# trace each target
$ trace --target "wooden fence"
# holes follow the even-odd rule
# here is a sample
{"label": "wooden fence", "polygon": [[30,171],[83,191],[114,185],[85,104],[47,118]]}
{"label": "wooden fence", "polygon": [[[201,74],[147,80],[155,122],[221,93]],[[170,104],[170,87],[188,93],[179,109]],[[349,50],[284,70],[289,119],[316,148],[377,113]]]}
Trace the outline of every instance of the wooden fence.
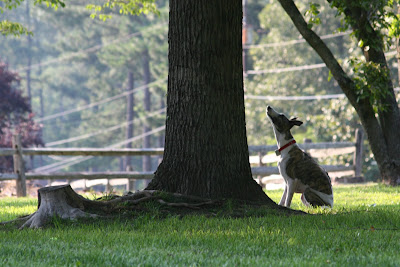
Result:
{"label": "wooden fence", "polygon": [[[26,180],[50,180],[73,179],[85,179],[89,180],[98,179],[115,179],[119,178],[136,179],[152,179],[154,174],[151,172],[80,172],[58,173],[45,173],[25,172],[24,156],[50,155],[53,156],[143,156],[147,155],[154,156],[158,156],[163,155],[163,148],[135,149],[112,149],[90,148],[23,148],[19,136],[15,135],[13,138],[13,148],[0,148],[0,156],[13,156],[14,162],[14,173],[0,173],[0,180],[16,180],[17,196],[26,196]],[[312,157],[318,157],[353,153],[353,165],[322,165],[329,172],[338,172],[353,171],[355,177],[360,177],[363,159],[363,132],[360,130],[356,130],[356,142],[313,143],[306,142],[298,145],[303,149],[310,153]],[[279,174],[278,168],[263,165],[277,161],[275,155],[269,154],[277,149],[277,145],[267,145],[265,146],[249,146],[249,154],[257,156],[250,156],[250,162],[257,166],[252,166],[252,172],[254,177],[266,176],[274,174]]]}

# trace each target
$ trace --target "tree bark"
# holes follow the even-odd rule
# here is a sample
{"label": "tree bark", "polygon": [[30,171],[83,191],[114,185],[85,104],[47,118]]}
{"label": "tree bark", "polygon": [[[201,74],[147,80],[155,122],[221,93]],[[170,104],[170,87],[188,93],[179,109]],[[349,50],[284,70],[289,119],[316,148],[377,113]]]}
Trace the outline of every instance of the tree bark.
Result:
{"label": "tree bark", "polygon": [[245,124],[241,33],[242,29],[242,2],[226,0],[216,2],[207,0],[193,1],[170,0],[169,34],[169,69],[165,149],[163,161],[159,166],[148,188],[210,198],[231,198],[272,203],[252,177],[250,166]]}
{"label": "tree bark", "polygon": [[[343,91],[356,111],[367,134],[368,140],[377,163],[383,180],[389,184],[394,185],[400,185],[400,143],[397,141],[400,140],[400,116],[399,109],[394,94],[393,85],[389,79],[387,86],[388,93],[383,102],[389,105],[389,110],[379,113],[378,119],[374,110],[368,99],[358,99],[354,83],[350,77],[346,74],[330,50],[314,31],[309,28],[303,17],[292,0],[278,0],[286,12],[290,17],[296,27],[303,37],[318,54],[330,70],[333,76],[338,82]],[[386,60],[382,50],[370,49],[369,52],[364,53],[366,59],[378,63],[387,68]],[[375,40],[380,38],[369,35],[376,35],[376,32],[370,27],[368,30],[360,25],[351,25],[356,29],[361,31],[360,35],[364,38],[371,38]],[[360,23],[361,18],[354,18],[354,20]],[[354,16],[358,12],[352,12]]]}
{"label": "tree bark", "polygon": [[[163,148],[164,148],[165,144],[165,133],[164,135],[162,131],[158,138],[158,147]],[[165,101],[164,97],[160,97],[160,109],[164,109],[165,107]],[[158,162],[161,163],[163,157],[161,154],[158,158]],[[163,91],[161,91],[160,95],[164,95]]]}
{"label": "tree bark", "polygon": [[[397,51],[397,56],[398,72],[398,84],[400,87],[400,36],[399,39],[398,37],[396,41]],[[400,7],[399,9],[399,14],[400,12]]]}

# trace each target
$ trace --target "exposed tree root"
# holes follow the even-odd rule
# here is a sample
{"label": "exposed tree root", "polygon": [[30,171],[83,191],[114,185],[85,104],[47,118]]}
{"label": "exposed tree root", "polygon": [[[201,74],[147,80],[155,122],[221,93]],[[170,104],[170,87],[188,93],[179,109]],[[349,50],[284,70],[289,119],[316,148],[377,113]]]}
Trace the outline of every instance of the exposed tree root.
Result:
{"label": "exposed tree root", "polygon": [[214,204],[216,202],[210,201],[195,204],[183,203],[170,203],[163,201],[165,200],[160,199],[157,201],[161,204],[166,205],[172,207],[184,207],[194,209],[200,209],[201,206]]}
{"label": "exposed tree root", "polygon": [[[225,212],[223,206],[226,201],[220,200],[213,200],[173,193],[168,193],[155,190],[145,190],[134,193],[129,193],[123,196],[115,196],[110,200],[95,201],[89,200],[76,193],[69,185],[64,185],[60,186],[46,187],[38,190],[38,210],[33,214],[11,221],[0,223],[0,225],[11,223],[23,224],[19,229],[28,228],[40,228],[46,226],[55,216],[64,219],[75,220],[79,218],[104,218],[116,215],[121,215],[122,211],[143,210],[146,206],[145,202],[151,202],[159,205],[159,207],[166,207],[166,212],[172,212],[180,214],[190,213],[190,210],[201,210],[202,214],[208,214],[215,215],[213,209],[221,209]],[[239,201],[236,206],[235,216],[242,210],[246,210],[250,207],[256,207],[260,208],[271,209],[271,207],[263,206],[259,203],[251,203]],[[293,214],[297,212],[290,210],[278,208],[275,210]]]}
{"label": "exposed tree root", "polygon": [[28,220],[33,214],[30,215],[24,216],[23,216],[13,220],[8,221],[0,222],[0,225],[4,225],[12,223],[24,222]]}

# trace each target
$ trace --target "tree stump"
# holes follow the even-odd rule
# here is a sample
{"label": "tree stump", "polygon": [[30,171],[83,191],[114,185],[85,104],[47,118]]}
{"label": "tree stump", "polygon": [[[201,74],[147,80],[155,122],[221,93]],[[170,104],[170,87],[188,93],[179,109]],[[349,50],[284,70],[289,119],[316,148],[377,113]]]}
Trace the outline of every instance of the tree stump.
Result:
{"label": "tree stump", "polygon": [[42,188],[38,190],[38,210],[26,218],[27,220],[21,227],[20,229],[27,228],[38,228],[42,227],[52,219],[55,216],[65,219],[69,219],[73,220],[84,217],[92,217],[90,218],[98,217],[98,215],[85,212],[89,207],[99,206],[100,203],[88,200],[78,194],[68,185],[62,185],[60,186],[55,186]]}

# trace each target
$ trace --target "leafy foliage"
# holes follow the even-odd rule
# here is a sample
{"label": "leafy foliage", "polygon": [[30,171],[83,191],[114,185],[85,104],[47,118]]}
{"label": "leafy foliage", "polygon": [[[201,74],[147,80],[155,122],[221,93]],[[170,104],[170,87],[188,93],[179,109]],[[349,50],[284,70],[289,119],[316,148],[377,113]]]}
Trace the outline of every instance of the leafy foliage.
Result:
{"label": "leafy foliage", "polygon": [[363,99],[368,99],[375,112],[384,111],[388,109],[389,105],[385,102],[390,93],[388,86],[390,82],[390,71],[384,61],[374,58],[370,58],[370,51],[374,54],[382,53],[386,48],[390,48],[393,39],[398,37],[400,33],[400,26],[399,16],[393,12],[394,4],[397,1],[389,0],[370,1],[360,0],[354,1],[330,0],[331,7],[335,7],[338,13],[344,15],[343,26],[345,28],[352,27],[354,35],[358,41],[358,45],[362,50],[365,56],[365,60],[362,60],[358,57],[354,57],[349,60],[353,73],[353,78],[357,92],[358,100]]}
{"label": "leafy foliage", "polygon": [[[5,6],[4,7],[9,10],[13,9],[19,6],[23,1],[24,0],[2,0],[2,2],[3,2]],[[0,7],[0,12],[2,13],[4,12],[3,7]]]}
{"label": "leafy foliage", "polygon": [[[22,35],[29,35],[33,36],[33,32],[27,29],[23,24],[6,20],[2,20],[4,21],[0,21],[0,33],[5,36],[9,35],[13,35],[14,36],[19,37]],[[5,9],[11,10],[16,8],[21,5],[21,3],[25,0],[0,0],[4,3],[4,7],[0,7],[0,13],[3,14]],[[55,10],[56,9],[60,6],[65,8],[65,3],[60,0],[35,0],[34,3],[35,5],[45,3],[48,7],[52,6]]]}
{"label": "leafy foliage", "polygon": [[[391,0],[356,0],[352,1],[338,0],[329,0],[331,7],[336,9],[339,15],[344,15],[342,22],[343,29],[353,28],[353,33],[356,38],[362,42],[363,46],[369,46],[377,49],[381,49],[382,41],[386,41],[387,48],[391,43],[391,37],[398,37],[400,33],[398,29],[391,31],[389,36],[388,31],[386,30],[399,23],[399,18],[393,11],[394,3],[397,1]],[[368,38],[361,32],[365,30],[369,33],[376,31],[379,37],[374,39]],[[361,13],[361,19],[358,19],[355,15],[355,13]]]}
{"label": "leafy foliage", "polygon": [[60,0],[36,0],[34,1],[35,5],[38,4],[40,4],[45,3],[47,7],[48,7],[52,6],[51,7],[57,10],[58,7],[60,6],[64,8],[66,6],[64,2]]}
{"label": "leafy foliage", "polygon": [[17,73],[8,70],[8,66],[4,62],[0,62],[0,134],[2,128],[6,126],[7,122],[16,122],[20,121],[24,114],[31,111],[27,99],[23,97],[20,91],[14,89],[14,84],[20,81],[20,79]]}
{"label": "leafy foliage", "polygon": [[393,16],[391,20],[391,23],[389,28],[388,35],[390,37],[397,37],[397,39],[400,35],[400,14],[396,14],[398,15]]}
{"label": "leafy foliage", "polygon": [[[23,97],[20,91],[15,89],[13,84],[19,81],[19,76],[15,73],[8,70],[6,64],[0,61],[0,147],[12,147],[12,134],[21,134],[21,141],[24,147],[43,145],[43,142],[41,138],[41,126],[33,121],[33,115],[27,98]],[[4,172],[12,170],[12,157],[0,157],[0,172]]]}
{"label": "leafy foliage", "polygon": [[13,35],[18,37],[22,35],[32,35],[34,34],[25,27],[19,23],[18,23],[5,20],[4,21],[0,21],[0,32],[1,34],[6,36],[9,35]]}
{"label": "leafy foliage", "polygon": [[[94,11],[91,15],[92,18],[98,17],[104,21],[112,17],[111,15],[102,13],[116,8],[120,9],[118,13],[126,15],[128,14],[132,15],[147,14],[150,12],[157,14],[159,14],[154,0],[134,0],[124,1],[112,0],[110,1],[105,1],[104,5],[99,5],[91,4],[87,5],[87,9]],[[3,35],[13,35],[19,37],[22,35],[32,35],[34,34],[30,31],[23,25],[21,23],[4,20],[5,21],[0,21],[0,33]],[[44,4],[48,7],[53,7],[56,11],[60,6],[64,8],[66,6],[64,2],[60,0],[35,0],[34,3],[35,5],[40,4]],[[16,8],[21,5],[24,0],[0,0],[6,4],[3,9],[0,5],[0,13],[4,12],[4,8],[6,9],[11,10]]]}
{"label": "leafy foliage", "polygon": [[310,3],[309,5],[309,9],[304,13],[305,17],[309,17],[308,22],[308,27],[311,28],[314,24],[317,25],[321,23],[321,19],[317,16],[320,14],[319,8],[320,10],[320,5],[316,3]]}
{"label": "leafy foliage", "polygon": [[148,14],[150,12],[154,13],[159,14],[157,7],[154,0],[134,0],[126,1],[110,0],[112,1],[106,1],[103,5],[99,5],[91,4],[87,5],[88,10],[95,11],[91,15],[92,19],[98,17],[99,19],[104,21],[111,18],[111,15],[105,14],[103,13],[117,8],[118,8],[120,14],[127,15],[129,14],[132,15]]}
{"label": "leafy foliage", "polygon": [[[35,0],[34,3],[35,5],[45,3],[48,7],[51,6],[55,8],[56,8],[59,6],[65,7],[65,3],[63,1],[59,0]],[[25,0],[1,0],[5,5],[4,7],[7,9],[11,10],[16,8],[21,5],[21,3]],[[0,12],[3,13],[3,8],[0,8]]]}
{"label": "leafy foliage", "polygon": [[387,84],[390,78],[390,74],[389,70],[385,67],[383,67],[379,64],[372,62],[368,62],[355,58],[351,58],[350,62],[353,67],[353,79],[355,82],[358,98],[358,99],[368,99],[370,103],[374,108],[375,112],[382,111],[386,110],[388,107],[384,100],[388,95]]}

